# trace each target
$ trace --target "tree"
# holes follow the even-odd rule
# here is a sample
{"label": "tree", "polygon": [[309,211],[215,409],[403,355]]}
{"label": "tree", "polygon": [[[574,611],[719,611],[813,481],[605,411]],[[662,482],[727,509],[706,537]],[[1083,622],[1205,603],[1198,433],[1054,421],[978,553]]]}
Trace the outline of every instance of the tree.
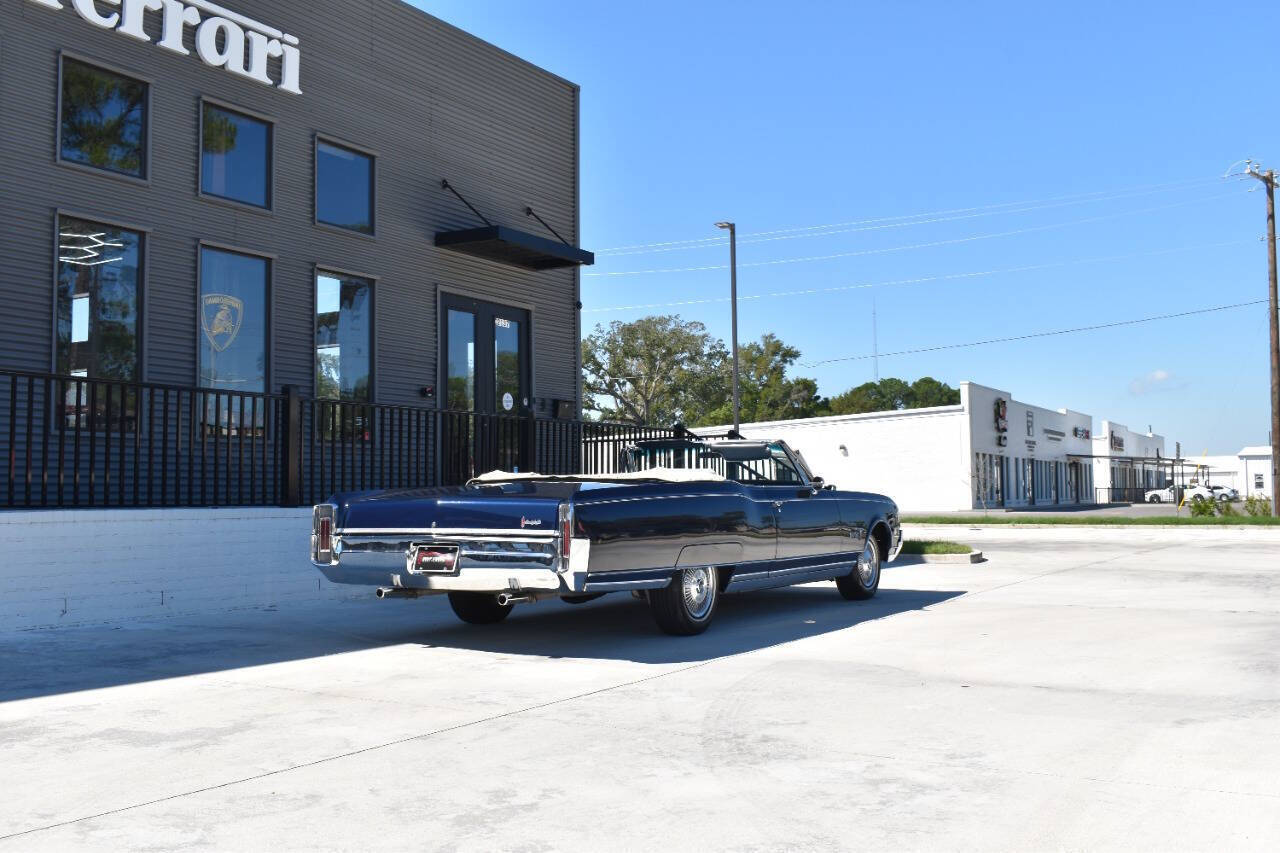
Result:
{"label": "tree", "polygon": [[[787,378],[787,371],[801,355],[799,350],[784,343],[772,333],[768,333],[757,342],[751,342],[741,347],[739,352],[741,396],[740,419],[742,423],[748,423],[809,417],[826,413],[826,403],[818,394],[816,381],[807,377]],[[720,425],[733,423],[731,392],[720,406],[706,410],[692,425]]]}
{"label": "tree", "polygon": [[960,391],[931,377],[925,376],[912,383],[911,390],[912,402],[909,408],[920,408],[951,405],[958,405],[961,401]]}
{"label": "tree", "polygon": [[619,420],[636,424],[668,426],[676,422],[694,423],[701,413],[728,398],[728,354],[722,341],[707,333],[703,323],[682,321],[678,316],[650,316],[628,323],[614,321],[607,329],[598,325],[583,343],[583,372],[584,408],[607,420]]}
{"label": "tree", "polygon": [[961,395],[958,390],[931,377],[923,377],[910,384],[900,379],[887,377],[877,382],[868,382],[851,389],[831,399],[829,405],[831,414],[854,414],[959,404]]}

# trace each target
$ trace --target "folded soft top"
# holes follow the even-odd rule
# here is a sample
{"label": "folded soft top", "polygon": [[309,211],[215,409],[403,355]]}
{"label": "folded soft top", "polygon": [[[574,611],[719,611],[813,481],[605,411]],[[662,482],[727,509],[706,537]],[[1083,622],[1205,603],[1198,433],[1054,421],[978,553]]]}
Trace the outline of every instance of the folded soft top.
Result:
{"label": "folded soft top", "polygon": [[593,475],[545,475],[532,472],[508,472],[497,470],[472,478],[469,483],[486,483],[524,481],[604,482],[654,481],[671,482],[720,482],[726,479],[721,473],[707,469],[685,468],[666,468],[660,467],[642,471],[613,473]]}

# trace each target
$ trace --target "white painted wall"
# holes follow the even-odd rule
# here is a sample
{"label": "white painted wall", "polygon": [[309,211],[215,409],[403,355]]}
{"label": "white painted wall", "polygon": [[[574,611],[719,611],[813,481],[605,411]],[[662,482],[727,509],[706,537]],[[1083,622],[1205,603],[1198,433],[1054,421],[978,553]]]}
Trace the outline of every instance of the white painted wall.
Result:
{"label": "white painted wall", "polygon": [[[1073,455],[1087,457],[1092,453],[1092,442],[1087,436],[1092,432],[1092,416],[1067,409],[1052,410],[1015,400],[1009,392],[966,381],[961,384],[962,402],[967,411],[970,432],[968,466],[974,468],[976,452],[1006,457],[1004,490],[1006,506],[1026,506],[1032,504],[1014,471],[1020,465],[1025,479],[1026,461],[1057,463],[1058,467],[1049,469],[1049,476],[1054,478],[1059,504],[1068,503],[1065,467]],[[1088,459],[1079,463],[1081,496],[1086,503],[1092,499]],[[1001,433],[996,426],[996,402],[1006,400],[1007,432]],[[1037,503],[1052,502],[1043,491]],[[1044,478],[1044,469],[1037,475],[1033,468],[1033,475]],[[998,443],[1002,433],[1005,437],[1005,445]]]}
{"label": "white painted wall", "polygon": [[[1113,460],[1169,458],[1165,446],[1165,439],[1162,435],[1136,432],[1119,423],[1103,420],[1095,433],[1093,441],[1095,459],[1094,478],[1098,488],[1112,488],[1126,484],[1113,482],[1112,470]],[[1142,467],[1135,464],[1133,468],[1138,469],[1145,486],[1145,470],[1152,470],[1152,486],[1163,485],[1162,480],[1168,479],[1168,469],[1158,470],[1153,466]],[[1122,447],[1113,447],[1112,436],[1120,440]],[[1121,461],[1121,467],[1129,464]]]}
{"label": "white painted wall", "polygon": [[0,631],[123,621],[150,617],[286,605],[296,601],[368,595],[367,589],[329,584],[308,561],[311,509],[219,509],[18,511],[0,513]]}
{"label": "white painted wall", "polygon": [[[964,444],[964,414],[962,406],[943,407],[760,423],[743,425],[740,431],[745,438],[783,440],[802,453],[813,472],[840,489],[885,493],[907,512],[950,510],[969,505],[968,473],[964,463],[967,453]],[[727,427],[715,427],[694,432],[724,432]]]}
{"label": "white painted wall", "polygon": [[[1275,485],[1272,481],[1271,460],[1271,448],[1267,446],[1244,447],[1238,455],[1242,474],[1241,483],[1238,487],[1242,498],[1250,494],[1272,498],[1276,497]],[[1262,485],[1260,489],[1257,485],[1258,474],[1262,476]]]}

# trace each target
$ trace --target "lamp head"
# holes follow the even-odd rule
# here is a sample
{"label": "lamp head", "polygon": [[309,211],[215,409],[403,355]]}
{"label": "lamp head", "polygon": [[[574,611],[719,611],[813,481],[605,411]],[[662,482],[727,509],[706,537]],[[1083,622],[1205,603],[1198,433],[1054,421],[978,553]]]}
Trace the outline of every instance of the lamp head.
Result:
{"label": "lamp head", "polygon": [[716,223],[715,224],[717,228],[726,229],[730,229],[734,228],[734,223],[725,221],[721,221]]}

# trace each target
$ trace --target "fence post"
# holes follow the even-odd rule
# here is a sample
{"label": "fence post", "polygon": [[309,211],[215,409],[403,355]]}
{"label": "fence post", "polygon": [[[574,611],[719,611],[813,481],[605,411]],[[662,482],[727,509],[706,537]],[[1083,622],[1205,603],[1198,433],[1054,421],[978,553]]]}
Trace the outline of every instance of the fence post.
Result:
{"label": "fence post", "polygon": [[537,417],[531,406],[523,419],[521,458],[521,471],[538,472],[537,446]]}
{"label": "fence post", "polygon": [[279,440],[282,448],[281,481],[281,497],[283,506],[294,507],[302,505],[301,451],[302,435],[301,399],[297,385],[286,385],[283,389],[286,398],[284,408]]}

